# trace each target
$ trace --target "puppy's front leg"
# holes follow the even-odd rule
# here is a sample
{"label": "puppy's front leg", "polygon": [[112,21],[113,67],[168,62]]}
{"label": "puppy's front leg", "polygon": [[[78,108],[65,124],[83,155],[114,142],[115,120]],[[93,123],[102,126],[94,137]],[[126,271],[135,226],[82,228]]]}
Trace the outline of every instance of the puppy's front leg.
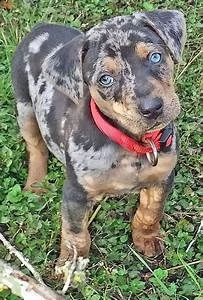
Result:
{"label": "puppy's front leg", "polygon": [[134,244],[137,249],[145,255],[151,257],[160,254],[163,250],[163,243],[161,238],[160,229],[160,221],[163,214],[164,202],[171,188],[173,181],[174,176],[174,172],[172,172],[167,181],[159,184],[155,184],[147,188],[141,190],[140,197],[140,204],[133,219],[132,226],[132,235]]}
{"label": "puppy's front leg", "polygon": [[87,200],[87,196],[85,191],[76,183],[72,184],[71,182],[65,182],[63,194],[62,213],[62,219],[61,242],[60,255],[57,264],[59,266],[63,265],[65,261],[72,259],[73,255],[73,248],[74,246],[77,252],[77,256],[87,257],[89,252],[91,242],[90,235],[88,231],[88,219],[90,211],[92,207],[91,202]]}

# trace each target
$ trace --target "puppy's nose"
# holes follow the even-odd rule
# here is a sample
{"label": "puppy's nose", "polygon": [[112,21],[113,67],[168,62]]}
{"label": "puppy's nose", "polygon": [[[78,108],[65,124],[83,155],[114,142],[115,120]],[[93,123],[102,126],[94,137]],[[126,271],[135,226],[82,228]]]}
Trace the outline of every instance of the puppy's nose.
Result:
{"label": "puppy's nose", "polygon": [[154,119],[158,117],[163,111],[163,100],[161,98],[157,97],[152,99],[147,99],[141,100],[141,102],[139,108],[141,114],[145,117],[149,119]]}

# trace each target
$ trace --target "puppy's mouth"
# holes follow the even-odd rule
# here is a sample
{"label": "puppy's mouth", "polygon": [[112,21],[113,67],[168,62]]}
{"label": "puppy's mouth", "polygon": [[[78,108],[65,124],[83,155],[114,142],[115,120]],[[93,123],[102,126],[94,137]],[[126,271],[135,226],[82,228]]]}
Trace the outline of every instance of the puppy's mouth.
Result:
{"label": "puppy's mouth", "polygon": [[[137,118],[139,119],[133,118],[133,114],[126,116],[128,115],[123,115],[118,113],[113,115],[106,110],[105,111],[101,108],[92,100],[91,103],[95,103],[93,104],[96,105],[98,112],[102,118],[112,126],[133,139],[138,141],[142,141],[143,136],[147,133],[150,133],[157,130],[161,130],[165,128],[171,121],[170,118],[165,117],[161,116],[156,119],[152,120],[145,120],[142,118]],[[135,118],[137,115],[137,113],[135,113]]]}
{"label": "puppy's mouth", "polygon": [[158,120],[155,124],[148,128],[147,132],[151,132],[155,130],[160,130],[167,126],[168,124],[169,123],[164,123],[159,121]]}
{"label": "puppy's mouth", "polygon": [[154,121],[154,123],[152,126],[148,126],[145,124],[146,125],[141,128],[144,129],[140,131],[135,133],[132,125],[132,123],[133,125],[135,120],[128,118],[130,119],[126,119],[125,126],[124,126],[117,120],[105,116],[106,120],[115,127],[130,137],[138,141],[142,140],[142,138],[146,133],[150,133],[157,130],[161,130],[165,128],[170,122],[165,122],[157,120],[158,121]]}

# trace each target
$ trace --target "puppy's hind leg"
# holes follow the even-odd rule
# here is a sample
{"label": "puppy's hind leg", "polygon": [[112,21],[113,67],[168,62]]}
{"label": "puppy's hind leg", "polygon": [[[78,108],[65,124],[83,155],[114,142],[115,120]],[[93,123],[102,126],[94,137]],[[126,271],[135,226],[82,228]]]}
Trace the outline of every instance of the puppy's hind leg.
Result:
{"label": "puppy's hind leg", "polygon": [[20,129],[21,134],[26,142],[26,146],[29,156],[29,169],[27,181],[25,185],[25,190],[30,190],[34,192],[42,192],[43,190],[32,185],[43,180],[47,173],[48,150],[42,137],[40,132],[34,112],[31,103],[19,102],[17,104],[18,118],[18,122]]}

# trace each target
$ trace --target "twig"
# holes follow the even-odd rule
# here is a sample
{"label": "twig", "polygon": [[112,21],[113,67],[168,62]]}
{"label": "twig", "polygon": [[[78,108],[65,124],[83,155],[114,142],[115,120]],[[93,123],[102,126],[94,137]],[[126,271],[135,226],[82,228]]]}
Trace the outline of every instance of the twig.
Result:
{"label": "twig", "polygon": [[[67,268],[68,270],[67,276],[64,286],[62,290],[62,294],[64,294],[64,296],[67,291],[69,287],[71,282],[71,278],[76,267],[77,253],[76,247],[73,245],[71,245],[73,250],[73,260],[72,258],[70,267]],[[64,267],[68,267],[66,265],[67,263],[70,264],[69,260],[68,263],[67,261]]]}
{"label": "twig", "polygon": [[41,284],[35,280],[26,275],[19,271],[14,269],[9,265],[1,260],[0,261],[0,283],[11,289],[12,293],[24,299],[25,300],[64,300],[66,299],[62,296],[58,294],[47,286],[43,284]]}
{"label": "twig", "polygon": [[[168,271],[176,270],[182,268],[186,266],[184,265],[178,265],[180,266],[176,266],[166,269]],[[189,263],[186,264],[190,266],[191,265],[200,264],[198,263],[203,263],[203,259],[201,260],[196,261]]]}
{"label": "twig", "polygon": [[102,206],[100,205],[102,204],[99,204],[91,216],[88,222],[88,227],[90,225],[95,218]]}
{"label": "twig", "polygon": [[[99,204],[91,216],[88,222],[88,226],[92,223],[98,213],[102,206],[103,205]],[[108,198],[109,197],[105,197],[102,202],[104,203]]]}
{"label": "twig", "polygon": [[0,240],[9,251],[15,255],[28,270],[32,273],[34,277],[40,284],[45,285],[40,275],[28,261],[28,259],[23,256],[21,252],[20,252],[11,245],[6,239],[3,235],[4,234],[0,233]]}
{"label": "twig", "polygon": [[183,69],[180,73],[180,74],[176,76],[175,81],[177,81],[187,69],[198,57],[202,54],[203,50],[200,50],[188,63]]}
{"label": "twig", "polygon": [[187,253],[193,244],[194,244],[197,239],[197,238],[203,227],[203,220],[201,220],[201,222],[197,232],[192,240],[188,246],[186,250],[186,254]]}
{"label": "twig", "polygon": [[76,247],[71,243],[67,241],[66,243],[69,249],[73,252],[73,256],[71,260],[66,261],[64,265],[62,266],[56,266],[55,270],[57,275],[63,275],[64,277],[64,286],[61,292],[59,293],[65,295],[71,283],[72,284],[77,286],[77,285],[85,280],[85,275],[84,270],[88,264],[89,260],[88,258],[79,257],[76,255],[78,255]]}

